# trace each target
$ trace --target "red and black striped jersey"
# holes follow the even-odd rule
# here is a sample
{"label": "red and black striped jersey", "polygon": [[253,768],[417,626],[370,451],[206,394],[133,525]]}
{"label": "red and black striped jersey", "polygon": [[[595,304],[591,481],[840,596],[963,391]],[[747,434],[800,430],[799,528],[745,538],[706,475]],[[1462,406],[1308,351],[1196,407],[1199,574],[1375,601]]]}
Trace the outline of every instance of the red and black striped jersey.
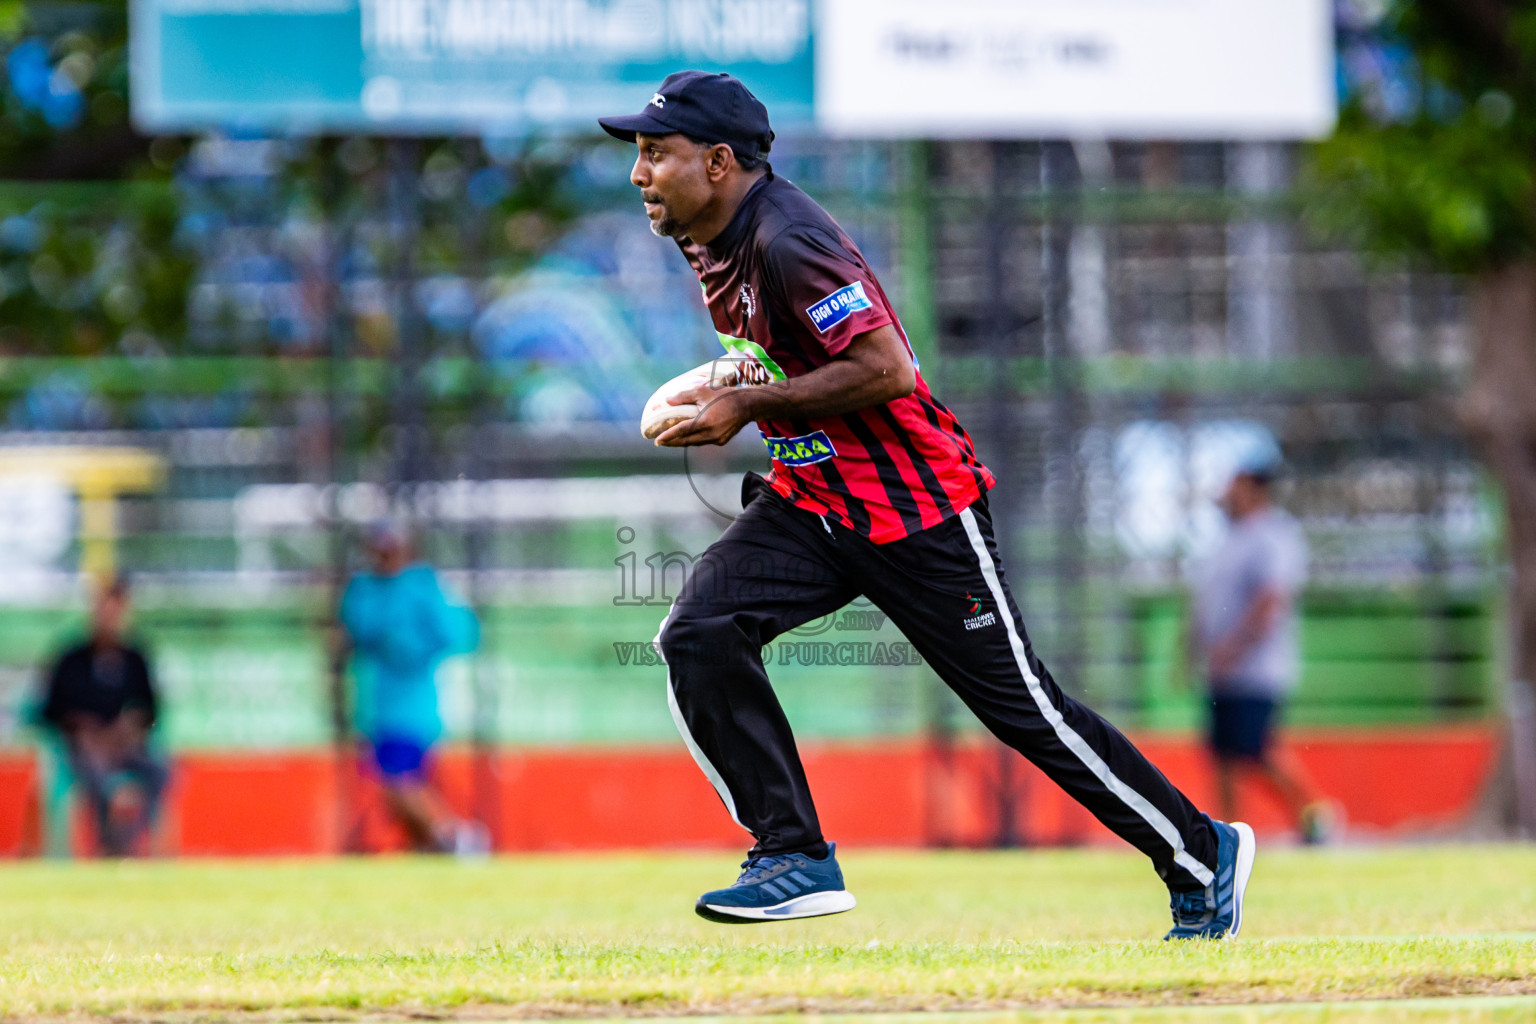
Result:
{"label": "red and black striped jersey", "polygon": [[[678,243],[699,277],[718,337],[727,350],[752,357],[768,377],[782,379],[806,374],[831,361],[857,336],[891,324],[912,349],[887,297],[863,255],[830,215],[789,181],[768,174],[750,189],[728,226],[707,247],[682,238]],[[971,439],[952,413],[931,394],[919,371],[914,393],[891,402],[841,415],[757,422],[773,462],[771,486],[796,505],[834,520],[880,544],[897,540],[938,523],[967,507],[996,482],[976,456]]]}

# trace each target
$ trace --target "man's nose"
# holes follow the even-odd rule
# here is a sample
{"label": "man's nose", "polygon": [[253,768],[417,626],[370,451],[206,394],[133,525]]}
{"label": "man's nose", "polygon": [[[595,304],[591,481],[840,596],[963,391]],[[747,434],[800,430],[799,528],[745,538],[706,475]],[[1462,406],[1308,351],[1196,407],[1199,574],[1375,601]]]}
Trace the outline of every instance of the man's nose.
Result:
{"label": "man's nose", "polygon": [[639,188],[645,188],[649,183],[649,177],[648,172],[644,166],[644,161],[643,156],[638,156],[632,168],[630,179],[631,183]]}

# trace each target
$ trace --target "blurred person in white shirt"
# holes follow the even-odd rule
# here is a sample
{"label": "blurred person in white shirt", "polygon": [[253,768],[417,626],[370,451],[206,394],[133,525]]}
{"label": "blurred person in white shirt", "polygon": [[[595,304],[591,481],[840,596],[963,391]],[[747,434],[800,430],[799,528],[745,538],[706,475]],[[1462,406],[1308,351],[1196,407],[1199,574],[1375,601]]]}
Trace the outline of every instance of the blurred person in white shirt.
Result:
{"label": "blurred person in white shirt", "polygon": [[1324,799],[1295,754],[1276,740],[1276,730],[1285,702],[1299,680],[1300,668],[1296,598],[1306,579],[1308,549],[1298,521],[1273,503],[1272,486],[1281,466],[1278,451],[1259,450],[1241,460],[1220,501],[1230,524],[1226,537],[1195,580],[1189,655],[1201,670],[1209,693],[1209,745],[1216,764],[1219,814],[1230,821],[1236,813],[1238,780],[1251,776],[1266,784],[1292,814],[1305,843],[1323,843],[1334,829],[1338,813],[1335,803]]}

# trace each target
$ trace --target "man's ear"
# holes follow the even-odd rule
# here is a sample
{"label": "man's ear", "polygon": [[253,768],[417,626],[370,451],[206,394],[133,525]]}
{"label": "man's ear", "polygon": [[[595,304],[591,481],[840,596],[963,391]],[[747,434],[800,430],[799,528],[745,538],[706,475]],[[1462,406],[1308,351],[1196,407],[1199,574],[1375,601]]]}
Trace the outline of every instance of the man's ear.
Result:
{"label": "man's ear", "polygon": [[729,145],[721,143],[710,147],[706,157],[706,172],[711,182],[718,182],[724,178],[735,164],[735,156]]}

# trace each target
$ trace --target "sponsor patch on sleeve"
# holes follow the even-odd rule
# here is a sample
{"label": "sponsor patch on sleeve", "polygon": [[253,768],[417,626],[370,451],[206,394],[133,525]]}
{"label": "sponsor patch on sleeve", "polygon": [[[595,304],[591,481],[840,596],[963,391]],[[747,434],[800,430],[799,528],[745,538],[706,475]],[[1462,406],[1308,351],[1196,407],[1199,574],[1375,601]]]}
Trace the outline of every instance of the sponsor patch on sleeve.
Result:
{"label": "sponsor patch on sleeve", "polygon": [[826,433],[822,430],[815,433],[794,438],[762,437],[773,459],[786,465],[797,466],[809,465],[835,457],[837,453]]}
{"label": "sponsor patch on sleeve", "polygon": [[806,309],[807,314],[820,333],[824,333],[856,311],[872,308],[872,304],[867,296],[862,282],[855,282],[832,293]]}

